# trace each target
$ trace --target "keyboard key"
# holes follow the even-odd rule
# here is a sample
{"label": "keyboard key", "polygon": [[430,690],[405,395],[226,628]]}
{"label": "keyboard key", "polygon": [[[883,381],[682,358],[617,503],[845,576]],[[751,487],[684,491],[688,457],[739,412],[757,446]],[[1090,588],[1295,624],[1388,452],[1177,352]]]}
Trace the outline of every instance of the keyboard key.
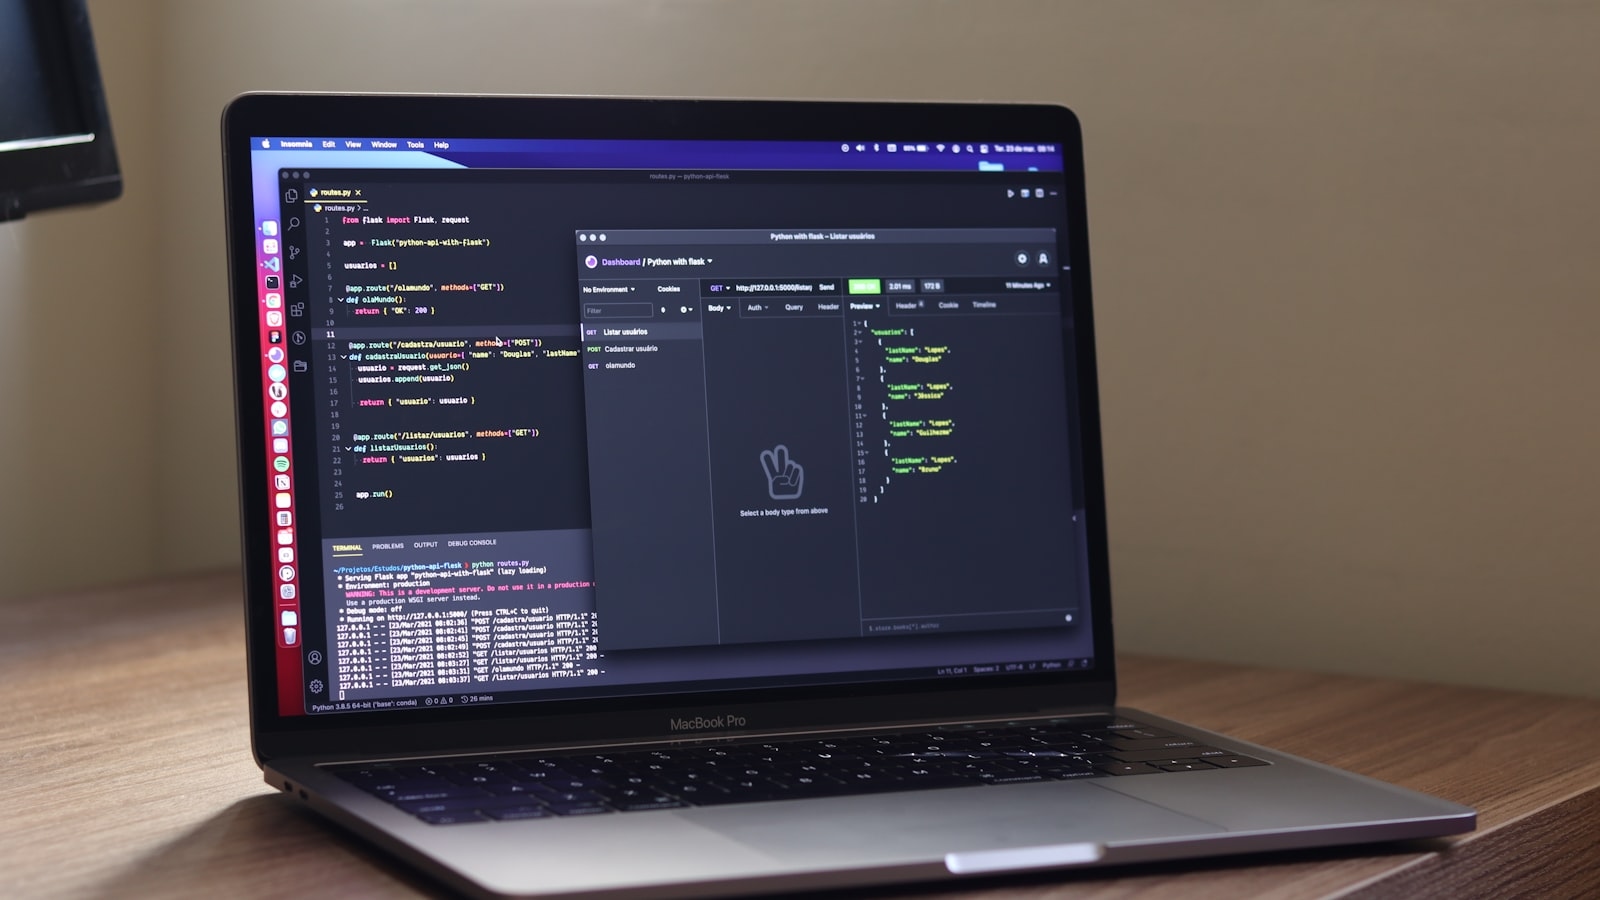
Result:
{"label": "keyboard key", "polygon": [[564,803],[568,804],[583,803],[595,803],[604,802],[602,797],[597,791],[570,791],[548,790],[535,790],[530,794],[545,803]]}
{"label": "keyboard key", "polygon": [[426,813],[418,813],[417,817],[430,824],[439,825],[461,824],[486,821],[483,817],[474,811],[468,810],[448,812]]}
{"label": "keyboard key", "polygon": [[992,785],[1034,782],[1038,782],[1046,780],[1044,776],[1038,773],[1016,774],[997,773],[992,775],[983,776],[980,780],[984,783]]}
{"label": "keyboard key", "polygon": [[1113,776],[1132,775],[1155,773],[1162,770],[1142,763],[1114,763],[1097,767],[1100,772]]}
{"label": "keyboard key", "polygon": [[729,791],[720,786],[702,782],[670,786],[665,785],[657,787],[660,791],[697,804],[712,799],[720,799],[728,796]]}
{"label": "keyboard key", "polygon": [[1234,754],[1225,754],[1218,756],[1206,756],[1202,758],[1204,762],[1214,767],[1229,768],[1264,766],[1269,764],[1261,760]]}
{"label": "keyboard key", "polygon": [[502,821],[549,818],[555,815],[551,810],[541,806],[522,805],[495,809],[485,810],[484,813],[488,818]]}
{"label": "keyboard key", "polygon": [[1054,760],[1044,760],[1034,770],[1047,776],[1060,777],[1083,773],[1092,772],[1094,768],[1089,762],[1073,758]]}
{"label": "keyboard key", "polygon": [[610,813],[612,809],[601,803],[595,802],[576,802],[572,803],[550,803],[546,805],[548,810],[558,816],[575,816]]}
{"label": "keyboard key", "polygon": [[1053,770],[1040,773],[1049,778],[1055,780],[1066,780],[1075,778],[1094,777],[1100,773],[1089,767],[1079,769],[1061,770]]}
{"label": "keyboard key", "polygon": [[426,813],[440,813],[479,810],[483,798],[469,797],[449,797],[429,800],[397,801],[393,805],[404,811],[419,815]]}
{"label": "keyboard key", "polygon": [[810,790],[819,790],[828,786],[838,786],[844,784],[838,779],[818,773],[807,773],[790,776],[776,776],[770,780],[782,789],[790,789],[799,791]]}
{"label": "keyboard key", "polygon": [[1103,740],[1172,739],[1181,737],[1170,732],[1150,727],[1139,726],[1133,727],[1098,730],[1090,732],[1093,737]]}
{"label": "keyboard key", "polygon": [[426,800],[444,800],[462,795],[460,791],[442,788],[418,790],[402,788],[385,798],[395,803]]}
{"label": "keyboard key", "polygon": [[1201,742],[1172,736],[1159,738],[1128,740],[1117,739],[1108,742],[1110,749],[1116,751],[1136,751],[1156,749],[1170,749],[1176,756],[1178,751],[1186,748],[1201,747]]}
{"label": "keyboard key", "polygon": [[1108,754],[1117,761],[1126,762],[1144,762],[1198,758],[1203,752],[1218,749],[1202,745],[1197,745],[1180,749],[1165,748],[1121,751],[1113,750]]}
{"label": "keyboard key", "polygon": [[718,792],[701,792],[684,798],[691,806],[715,806],[801,798],[794,794],[775,790],[769,791],[750,791],[738,793]]}
{"label": "keyboard key", "polygon": [[686,808],[688,804],[669,797],[656,800],[644,801],[620,801],[612,805],[618,810],[625,812],[646,811],[650,810],[674,808]]}
{"label": "keyboard key", "polygon": [[912,772],[901,780],[908,790],[914,790],[972,786],[978,782],[970,778],[929,771]]}

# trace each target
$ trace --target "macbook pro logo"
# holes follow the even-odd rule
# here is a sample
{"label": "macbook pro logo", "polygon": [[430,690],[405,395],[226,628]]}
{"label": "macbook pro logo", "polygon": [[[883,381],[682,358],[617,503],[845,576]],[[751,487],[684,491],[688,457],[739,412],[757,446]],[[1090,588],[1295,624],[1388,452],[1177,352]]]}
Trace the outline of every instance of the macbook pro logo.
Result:
{"label": "macbook pro logo", "polygon": [[746,717],[730,714],[724,714],[715,716],[676,717],[669,719],[669,727],[672,732],[685,731],[699,731],[738,728],[746,727],[747,721]]}

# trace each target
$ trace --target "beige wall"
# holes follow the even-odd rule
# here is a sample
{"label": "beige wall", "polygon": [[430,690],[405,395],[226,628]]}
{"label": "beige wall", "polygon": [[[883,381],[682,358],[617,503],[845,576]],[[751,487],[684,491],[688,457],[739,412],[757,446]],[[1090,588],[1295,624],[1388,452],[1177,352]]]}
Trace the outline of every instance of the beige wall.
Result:
{"label": "beige wall", "polygon": [[[112,99],[135,187],[123,204],[0,232],[4,438],[0,438],[0,505],[32,516],[6,516],[3,552],[25,588],[227,564],[237,555],[216,131],[222,103],[243,89],[641,93],[1051,100],[1075,106],[1085,120],[1120,646],[1134,650],[1600,694],[1600,580],[1589,563],[1600,540],[1594,460],[1600,457],[1600,277],[1595,264],[1600,225],[1600,53],[1600,4],[1584,2],[1044,2],[622,2],[527,2],[104,0],[93,5],[104,53],[114,61]],[[105,350],[122,339],[114,323],[159,340],[154,358],[94,362],[65,386],[40,387],[12,350],[88,327]],[[109,252],[149,277],[133,280],[88,270],[59,233],[80,227],[127,241]],[[61,277],[100,284],[105,321],[69,315],[31,293]],[[102,539],[132,540],[96,565],[61,567],[85,522]],[[95,393],[108,377],[130,387],[122,403]],[[96,450],[52,436],[59,430],[94,438]]]}
{"label": "beige wall", "polygon": [[183,351],[156,342],[155,314],[162,301],[164,281],[154,220],[160,192],[154,178],[154,26],[135,4],[107,3],[94,10],[95,25],[120,35],[101,44],[101,65],[115,113],[114,131],[127,184],[124,198],[107,206],[40,213],[18,222],[0,223],[0,574],[0,598],[58,587],[136,578],[157,572],[162,512],[157,499],[159,443],[179,435],[159,435],[156,418],[162,386],[157,378],[157,354]]}

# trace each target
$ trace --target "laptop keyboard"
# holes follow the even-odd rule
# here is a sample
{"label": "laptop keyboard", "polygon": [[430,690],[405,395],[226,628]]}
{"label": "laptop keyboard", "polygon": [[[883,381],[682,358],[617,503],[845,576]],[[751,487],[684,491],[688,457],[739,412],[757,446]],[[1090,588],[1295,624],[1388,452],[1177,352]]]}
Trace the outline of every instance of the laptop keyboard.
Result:
{"label": "laptop keyboard", "polygon": [[331,768],[336,775],[426,822],[439,825],[496,820],[517,820],[926,789],[1102,777],[1116,777],[1267,765],[1263,761],[1135,721],[1113,717],[1078,718],[944,727],[921,731],[741,742],[735,740],[609,752],[582,751],[485,759],[359,764]]}

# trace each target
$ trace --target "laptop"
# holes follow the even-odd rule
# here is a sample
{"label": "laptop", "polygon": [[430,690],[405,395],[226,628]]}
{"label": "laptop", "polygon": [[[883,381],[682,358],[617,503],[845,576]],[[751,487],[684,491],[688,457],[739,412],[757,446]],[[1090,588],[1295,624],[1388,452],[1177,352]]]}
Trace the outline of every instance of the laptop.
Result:
{"label": "laptop", "polygon": [[253,752],[270,785],[455,889],[477,896],[698,897],[949,879],[1444,835],[1473,829],[1474,810],[1118,705],[1080,125],[1065,107],[1031,105],[257,94],[232,101],[223,122]]}

